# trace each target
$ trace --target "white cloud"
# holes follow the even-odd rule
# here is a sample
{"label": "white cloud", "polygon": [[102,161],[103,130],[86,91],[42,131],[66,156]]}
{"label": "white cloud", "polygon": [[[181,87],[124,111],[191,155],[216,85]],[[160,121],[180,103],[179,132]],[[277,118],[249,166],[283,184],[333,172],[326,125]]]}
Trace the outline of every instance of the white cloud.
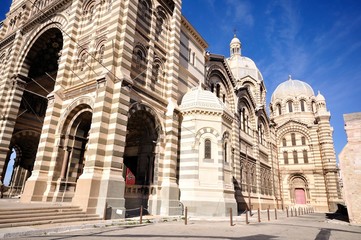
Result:
{"label": "white cloud", "polygon": [[253,27],[254,25],[254,17],[252,13],[252,8],[250,3],[246,1],[230,0],[225,0],[225,4],[227,7],[226,15],[227,17],[226,21],[233,23],[236,23],[245,25],[248,27]]}

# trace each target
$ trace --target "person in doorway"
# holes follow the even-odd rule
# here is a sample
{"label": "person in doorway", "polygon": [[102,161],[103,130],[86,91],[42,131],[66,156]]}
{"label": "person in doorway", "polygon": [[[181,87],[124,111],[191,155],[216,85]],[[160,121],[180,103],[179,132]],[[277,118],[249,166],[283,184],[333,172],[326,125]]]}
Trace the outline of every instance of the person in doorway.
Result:
{"label": "person in doorway", "polygon": [[3,182],[2,181],[2,176],[0,176],[0,198],[3,198],[4,186]]}

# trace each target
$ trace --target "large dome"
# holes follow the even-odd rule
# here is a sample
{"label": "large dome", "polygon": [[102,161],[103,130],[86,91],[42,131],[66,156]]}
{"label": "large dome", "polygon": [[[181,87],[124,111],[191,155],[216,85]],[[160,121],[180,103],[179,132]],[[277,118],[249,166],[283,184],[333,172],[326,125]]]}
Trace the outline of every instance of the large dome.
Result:
{"label": "large dome", "polygon": [[254,61],[247,57],[241,56],[235,58],[230,57],[232,58],[227,59],[231,70],[235,78],[238,79],[242,78],[246,76],[250,76],[256,80],[264,81],[263,80],[263,78]]}
{"label": "large dome", "polygon": [[298,80],[294,80],[290,77],[288,80],[278,85],[278,86],[275,90],[272,95],[271,101],[273,102],[278,99],[282,100],[283,99],[291,97],[292,98],[302,96],[310,97],[314,96],[314,92],[311,86],[305,82]]}

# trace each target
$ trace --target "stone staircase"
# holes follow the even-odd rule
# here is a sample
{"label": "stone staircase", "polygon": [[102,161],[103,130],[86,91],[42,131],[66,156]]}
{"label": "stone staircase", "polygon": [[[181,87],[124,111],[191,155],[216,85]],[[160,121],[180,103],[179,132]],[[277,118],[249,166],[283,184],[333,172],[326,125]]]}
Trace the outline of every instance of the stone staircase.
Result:
{"label": "stone staircase", "polygon": [[26,206],[27,207],[0,208],[0,229],[3,228],[38,225],[49,224],[77,222],[92,221],[98,220],[102,220],[102,218],[95,214],[88,214],[82,211],[79,207],[73,206],[36,206],[32,207]]}

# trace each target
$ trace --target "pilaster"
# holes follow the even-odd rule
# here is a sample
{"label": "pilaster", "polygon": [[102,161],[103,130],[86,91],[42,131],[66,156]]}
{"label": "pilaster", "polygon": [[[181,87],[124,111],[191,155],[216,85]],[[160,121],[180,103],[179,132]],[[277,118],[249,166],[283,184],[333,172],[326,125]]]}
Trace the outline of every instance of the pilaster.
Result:
{"label": "pilaster", "polygon": [[0,165],[0,175],[3,175],[2,171],[4,170],[4,165],[8,155],[9,151],[9,147],[18,113],[22,97],[25,87],[25,81],[21,80],[19,75],[17,77],[11,80],[11,85],[6,98],[4,99],[6,100],[0,113],[0,160],[1,158]]}
{"label": "pilaster", "polygon": [[54,157],[56,153],[55,148],[55,135],[57,127],[60,117],[60,113],[62,106],[62,99],[55,93],[48,96],[48,105],[39,143],[33,171],[31,176],[27,181],[21,199],[22,202],[39,201],[46,201],[47,197],[47,194],[44,194],[47,188],[50,184],[52,180],[51,164]]}

